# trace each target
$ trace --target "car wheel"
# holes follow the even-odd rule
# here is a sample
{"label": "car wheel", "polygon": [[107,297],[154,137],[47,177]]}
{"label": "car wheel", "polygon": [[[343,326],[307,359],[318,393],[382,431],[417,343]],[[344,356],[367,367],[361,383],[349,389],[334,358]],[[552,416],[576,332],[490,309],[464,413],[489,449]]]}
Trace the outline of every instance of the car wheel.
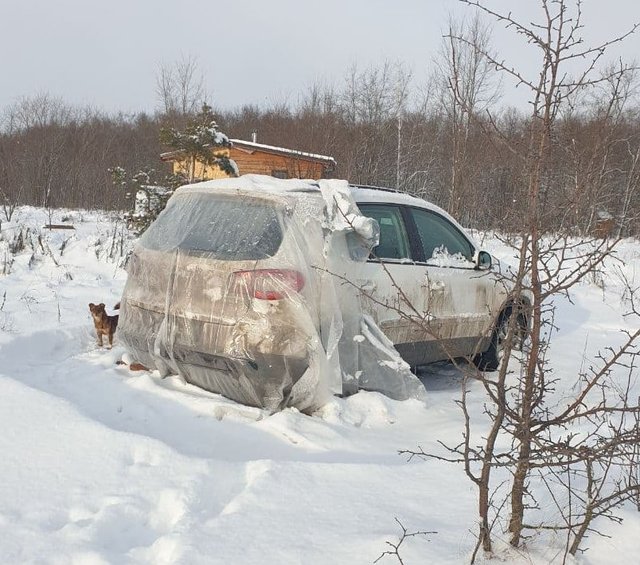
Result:
{"label": "car wheel", "polygon": [[[500,367],[504,354],[504,345],[507,338],[512,310],[509,308],[502,312],[492,333],[490,344],[488,349],[484,352],[478,355],[474,360],[474,364],[482,371],[495,371]],[[518,336],[521,332],[517,329],[513,340],[518,340]]]}

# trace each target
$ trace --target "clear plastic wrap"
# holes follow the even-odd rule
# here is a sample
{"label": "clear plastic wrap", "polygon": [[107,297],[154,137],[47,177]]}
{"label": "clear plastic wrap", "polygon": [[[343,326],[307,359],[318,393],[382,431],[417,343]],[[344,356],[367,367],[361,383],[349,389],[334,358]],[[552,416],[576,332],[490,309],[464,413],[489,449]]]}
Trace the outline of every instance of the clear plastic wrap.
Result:
{"label": "clear plastic wrap", "polygon": [[424,388],[362,308],[357,284],[359,267],[365,263],[378,238],[378,223],[361,215],[345,181],[285,181],[250,175],[236,179],[223,179],[182,187],[172,196],[167,207],[137,243],[128,265],[128,278],[121,305],[119,336],[133,359],[164,374],[179,374],[188,382],[246,404],[274,411],[289,405],[308,412],[322,405],[330,394],[349,394],[361,388],[380,391],[396,399],[424,398]]}

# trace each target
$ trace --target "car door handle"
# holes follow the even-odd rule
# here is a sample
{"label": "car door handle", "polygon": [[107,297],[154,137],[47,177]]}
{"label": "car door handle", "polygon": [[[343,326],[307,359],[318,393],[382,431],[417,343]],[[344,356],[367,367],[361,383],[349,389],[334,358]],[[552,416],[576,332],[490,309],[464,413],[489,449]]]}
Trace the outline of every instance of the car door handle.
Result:
{"label": "car door handle", "polygon": [[446,288],[446,284],[442,281],[432,281],[429,286],[430,290],[433,291],[440,292],[444,292]]}
{"label": "car door handle", "polygon": [[377,286],[374,282],[370,281],[366,281],[368,282],[364,282],[360,283],[360,289],[366,292],[371,292],[376,290]]}

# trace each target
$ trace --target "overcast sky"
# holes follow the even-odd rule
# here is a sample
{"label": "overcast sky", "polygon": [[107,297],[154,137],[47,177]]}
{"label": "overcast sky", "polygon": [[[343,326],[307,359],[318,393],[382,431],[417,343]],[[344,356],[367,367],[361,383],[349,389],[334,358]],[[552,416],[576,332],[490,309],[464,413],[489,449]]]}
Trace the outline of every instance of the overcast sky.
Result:
{"label": "overcast sky", "polygon": [[[155,84],[158,67],[186,56],[196,57],[215,107],[231,108],[250,103],[263,105],[285,100],[295,102],[300,92],[317,80],[339,84],[354,62],[363,67],[387,60],[403,61],[413,72],[416,84],[424,80],[431,59],[437,50],[449,14],[472,14],[455,0],[89,0],[0,0],[0,109],[23,96],[45,91],[73,103],[88,104],[109,111],[152,111],[158,107]],[[587,39],[595,41],[621,33],[640,18],[640,0],[584,0],[584,17]],[[494,24],[494,45],[510,63],[533,73],[536,57],[522,40]],[[539,0],[485,0],[487,5],[517,13],[527,20],[534,19]],[[632,59],[640,52],[640,32],[613,54]],[[517,103],[518,93],[507,93],[507,100]]]}

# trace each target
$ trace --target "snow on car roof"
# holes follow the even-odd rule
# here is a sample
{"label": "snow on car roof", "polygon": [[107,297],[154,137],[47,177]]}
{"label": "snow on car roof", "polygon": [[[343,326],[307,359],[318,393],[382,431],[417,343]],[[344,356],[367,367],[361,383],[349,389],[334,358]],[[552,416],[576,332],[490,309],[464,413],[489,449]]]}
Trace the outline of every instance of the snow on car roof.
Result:
{"label": "snow on car roof", "polygon": [[[247,192],[274,193],[294,193],[299,192],[320,194],[319,181],[300,179],[279,179],[265,175],[248,174],[242,176],[211,180],[183,186],[176,192],[206,192],[223,189]],[[433,208],[439,210],[437,206],[410,195],[387,188],[355,185],[349,185],[356,201],[387,202]],[[342,184],[348,182],[344,180],[332,179],[321,182]]]}
{"label": "snow on car roof", "polygon": [[363,202],[372,202],[391,203],[433,208],[439,210],[439,208],[433,204],[405,193],[390,189],[379,187],[375,187],[352,185],[351,189],[356,201]]}
{"label": "snow on car roof", "polygon": [[250,174],[237,177],[232,177],[212,180],[186,185],[180,188],[175,192],[208,192],[221,189],[234,190],[245,192],[276,193],[278,194],[304,191],[315,191],[319,190],[317,181],[297,179],[279,179],[269,176],[263,175]]}
{"label": "snow on car roof", "polygon": [[[306,179],[279,179],[266,175],[248,174],[238,177],[232,177],[212,180],[186,185],[178,189],[176,193],[210,192],[212,190],[239,191],[238,192],[269,194],[284,196],[292,196],[296,193],[317,193],[320,198],[319,181]],[[365,203],[388,203],[425,208],[438,213],[444,216],[459,226],[458,222],[445,211],[431,202],[388,188],[357,185],[350,185],[351,192],[356,202]],[[321,182],[344,184],[346,180],[330,179]]]}

